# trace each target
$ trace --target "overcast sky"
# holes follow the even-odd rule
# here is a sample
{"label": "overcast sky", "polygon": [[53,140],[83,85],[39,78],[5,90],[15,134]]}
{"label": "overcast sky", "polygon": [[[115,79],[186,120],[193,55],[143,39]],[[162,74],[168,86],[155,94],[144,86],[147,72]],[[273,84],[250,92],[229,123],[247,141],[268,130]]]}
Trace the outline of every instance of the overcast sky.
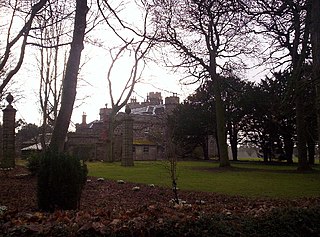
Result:
{"label": "overcast sky", "polygon": [[[108,93],[108,89],[106,76],[107,70],[110,65],[110,56],[107,50],[88,44],[86,44],[82,54],[82,59],[87,62],[82,68],[79,77],[77,99],[73,113],[72,120],[72,124],[81,122],[81,114],[87,113],[87,121],[92,121],[99,118],[99,109],[105,107],[105,104],[111,105]],[[14,87],[18,90],[18,95],[12,94],[17,99],[14,104],[17,111],[17,119],[22,119],[28,123],[34,123],[40,126],[41,120],[38,100],[39,74],[35,56],[32,48],[28,47],[26,53],[25,60],[21,70],[14,78],[15,83]],[[135,86],[135,91],[133,95],[139,102],[143,102],[149,92],[161,92],[163,99],[173,93],[177,93],[182,101],[197,88],[200,84],[188,85],[183,85],[179,82],[185,75],[171,72],[160,63],[149,63],[143,72],[142,77],[142,81]],[[128,77],[128,71],[125,70],[132,67],[132,63],[124,59],[114,71],[112,78],[116,99],[123,88],[123,84]],[[91,32],[98,40],[106,40],[108,47],[112,46],[113,40],[112,36],[105,31],[98,28]],[[251,72],[248,78],[261,77],[261,75],[256,75],[256,72]],[[129,17],[133,14],[127,14]]]}
{"label": "overcast sky", "polygon": [[[87,121],[92,121],[99,118],[99,109],[105,107],[106,104],[111,105],[109,97],[106,75],[109,63],[108,55],[100,49],[89,46],[83,52],[83,59],[90,59],[82,68],[79,77],[77,99],[73,113],[72,119],[72,123],[80,123],[82,114],[87,113]],[[142,81],[136,84],[135,91],[132,96],[136,98],[138,102],[143,102],[149,92],[161,92],[163,99],[167,96],[171,96],[174,92],[180,96],[180,102],[198,87],[198,84],[186,86],[179,82],[184,76],[180,74],[176,74],[161,66],[150,62],[144,70],[142,76]],[[19,95],[14,95],[18,100],[13,104],[17,110],[17,119],[22,119],[28,123],[40,124],[41,116],[39,111],[38,94],[39,80],[37,79],[38,73],[36,69],[34,56],[31,55],[26,58],[23,69],[15,77],[17,84],[13,87],[18,87],[23,97],[18,99]],[[129,62],[126,66],[125,58],[121,63],[121,67],[116,68],[113,75],[114,91],[116,97],[122,90],[124,81],[128,78],[128,73],[125,68],[130,68]]]}
{"label": "overcast sky", "polygon": [[[106,76],[107,70],[110,65],[110,56],[107,47],[112,47],[114,42],[114,36],[104,30],[98,28],[91,32],[94,38],[100,41],[106,41],[105,50],[87,43],[85,44],[85,48],[82,53],[82,62],[87,61],[80,71],[77,98],[72,118],[72,123],[77,123],[81,122],[81,114],[86,113],[89,122],[99,118],[99,109],[106,106],[106,104],[111,105],[108,92],[108,86]],[[39,106],[39,71],[35,54],[36,51],[34,47],[28,46],[26,52],[25,59],[21,69],[13,78],[14,85],[10,88],[15,99],[14,106],[17,110],[16,120],[21,119],[28,123],[34,123],[40,126],[41,120],[41,116]],[[136,84],[133,96],[137,98],[137,101],[142,102],[146,97],[148,92],[161,92],[164,100],[165,97],[176,93],[180,96],[182,100],[191,93],[199,85],[183,86],[178,81],[184,76],[172,73],[159,64],[149,63],[142,74],[142,81]],[[128,77],[128,69],[133,65],[125,57],[115,69],[112,77],[115,99],[123,89],[123,84]],[[136,24],[139,14],[134,15],[123,13],[134,18]],[[1,23],[5,19],[10,20],[5,15],[1,14]],[[6,101],[2,101],[2,107],[7,105]],[[17,24],[16,29],[21,29]],[[133,8],[126,8],[131,10]]]}

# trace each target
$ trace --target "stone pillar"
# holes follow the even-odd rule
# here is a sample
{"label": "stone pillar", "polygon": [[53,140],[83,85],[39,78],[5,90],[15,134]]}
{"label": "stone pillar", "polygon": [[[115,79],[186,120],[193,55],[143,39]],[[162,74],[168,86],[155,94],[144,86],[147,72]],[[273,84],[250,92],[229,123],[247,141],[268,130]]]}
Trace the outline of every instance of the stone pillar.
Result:
{"label": "stone pillar", "polygon": [[1,167],[4,168],[14,168],[15,166],[15,119],[16,111],[11,104],[13,100],[13,96],[9,93],[9,94],[6,98],[9,104],[7,106],[3,111],[3,155],[1,163]]}
{"label": "stone pillar", "polygon": [[122,147],[122,154],[121,165],[124,166],[132,166],[134,165],[133,158],[133,120],[130,115],[131,111],[131,109],[127,106],[125,110],[126,114],[125,113],[124,124],[123,138]]}

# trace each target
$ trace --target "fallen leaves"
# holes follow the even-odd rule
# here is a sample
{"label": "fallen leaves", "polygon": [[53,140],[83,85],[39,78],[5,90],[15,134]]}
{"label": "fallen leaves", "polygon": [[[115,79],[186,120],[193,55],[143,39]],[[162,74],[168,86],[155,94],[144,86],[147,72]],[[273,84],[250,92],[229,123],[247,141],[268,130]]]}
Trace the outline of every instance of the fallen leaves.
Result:
{"label": "fallen leaves", "polygon": [[249,198],[233,196],[220,195],[212,193],[179,191],[180,204],[170,202],[173,196],[172,190],[151,185],[134,184],[125,182],[113,181],[91,177],[91,181],[86,184],[82,197],[80,210],[70,211],[57,210],[53,213],[45,213],[38,210],[36,200],[36,179],[32,177],[18,174],[25,174],[26,170],[21,166],[14,170],[6,172],[5,177],[1,177],[0,190],[0,228],[7,233],[22,233],[27,234],[38,233],[44,234],[66,231],[73,234],[91,231],[103,235],[107,233],[122,230],[140,230],[163,225],[165,221],[170,220],[177,225],[184,221],[195,221],[201,216],[209,215],[215,213],[220,213],[228,216],[241,215],[256,217],[264,215],[277,208],[290,207],[308,208],[313,206],[320,205],[320,198],[306,198],[294,200],[259,198]]}

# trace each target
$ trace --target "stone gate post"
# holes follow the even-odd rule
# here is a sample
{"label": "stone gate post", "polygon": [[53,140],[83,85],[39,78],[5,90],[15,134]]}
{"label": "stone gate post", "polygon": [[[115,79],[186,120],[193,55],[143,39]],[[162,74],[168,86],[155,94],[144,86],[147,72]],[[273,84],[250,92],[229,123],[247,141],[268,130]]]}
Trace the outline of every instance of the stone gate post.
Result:
{"label": "stone gate post", "polygon": [[6,99],[9,104],[7,106],[3,111],[3,150],[2,148],[3,155],[1,163],[1,167],[4,168],[14,168],[15,166],[15,119],[16,111],[11,104],[13,101],[13,97],[10,92],[6,98]]}

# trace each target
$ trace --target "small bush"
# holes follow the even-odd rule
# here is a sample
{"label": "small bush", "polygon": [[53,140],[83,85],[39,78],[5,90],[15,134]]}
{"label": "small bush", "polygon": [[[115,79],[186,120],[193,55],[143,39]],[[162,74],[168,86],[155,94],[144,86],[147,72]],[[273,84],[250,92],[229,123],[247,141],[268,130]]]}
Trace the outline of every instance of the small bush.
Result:
{"label": "small bush", "polygon": [[29,157],[27,159],[27,167],[32,176],[36,176],[38,173],[40,165],[41,155],[35,153],[33,154]]}
{"label": "small bush", "polygon": [[48,152],[42,156],[38,176],[37,194],[38,202],[38,207],[43,210],[52,212],[57,209],[70,210],[79,208],[81,193],[86,181],[87,173],[87,168],[85,164],[81,164],[78,158],[64,154],[57,154],[52,152]]}

